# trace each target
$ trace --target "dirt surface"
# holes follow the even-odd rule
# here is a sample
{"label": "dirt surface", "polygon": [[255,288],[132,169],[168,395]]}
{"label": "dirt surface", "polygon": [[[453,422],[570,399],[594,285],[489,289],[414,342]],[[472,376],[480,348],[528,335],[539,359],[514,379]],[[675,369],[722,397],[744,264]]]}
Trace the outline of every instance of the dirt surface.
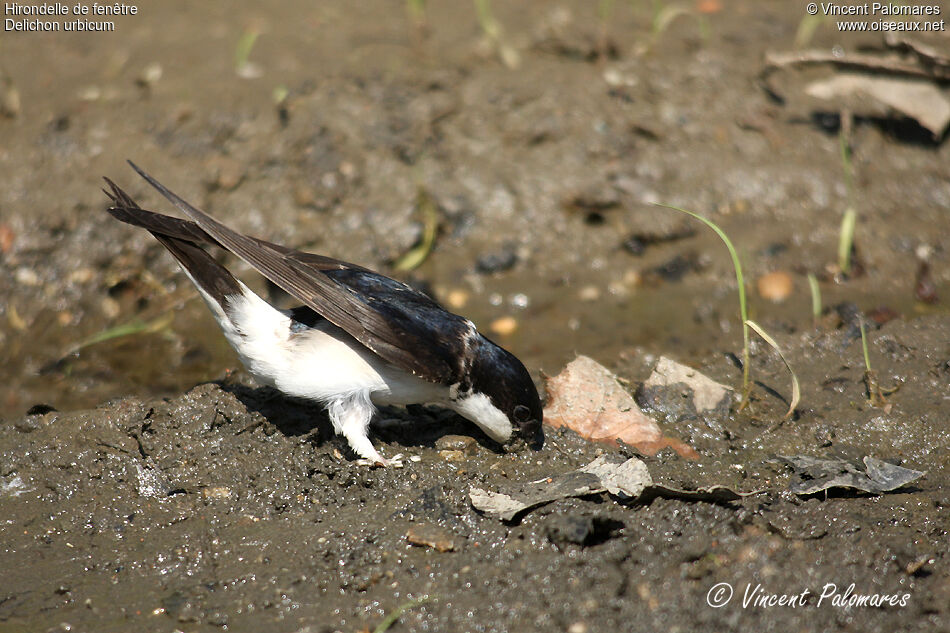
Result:
{"label": "dirt surface", "polygon": [[[430,3],[425,24],[413,24],[401,2],[238,4],[166,2],[139,6],[139,15],[117,17],[115,33],[1,33],[0,38],[0,510],[0,631],[336,631],[372,630],[399,613],[393,631],[811,630],[938,631],[950,629],[950,312],[950,150],[906,118],[856,115],[850,137],[855,184],[850,199],[838,143],[839,109],[800,98],[804,73],[781,72],[762,85],[763,53],[790,50],[805,12],[797,3],[736,2],[683,4],[689,10],[658,32],[648,3],[599,3],[610,15],[601,20],[594,2],[494,4],[501,40],[487,41],[471,3]],[[441,227],[426,263],[407,276],[518,355],[539,380],[582,352],[609,366],[636,389],[662,354],[697,368],[719,382],[739,387],[742,338],[730,257],[711,230],[655,201],[686,207],[716,220],[738,246],[749,288],[751,316],[773,335],[801,380],[802,400],[788,421],[789,374],[771,347],[752,341],[753,405],[713,424],[686,416],[658,416],[664,432],[700,452],[695,462],[667,450],[645,460],[655,480],[684,490],[719,485],[754,495],[719,503],[663,498],[626,503],[606,493],[551,503],[506,522],[477,513],[467,497],[472,486],[490,490],[570,471],[603,454],[636,455],[632,448],[593,443],[548,427],[544,449],[505,454],[473,426],[439,409],[383,410],[372,438],[384,454],[407,457],[400,470],[360,467],[318,407],[256,387],[240,368],[188,281],[152,237],[108,218],[100,178],[108,175],[149,209],[171,211],[123,162],[132,158],[179,194],[240,230],[386,271],[423,236],[420,190],[435,203]],[[790,494],[791,471],[776,455],[839,457],[858,464],[868,455],[927,473],[908,487],[878,496],[837,489],[816,495]],[[849,276],[836,269],[840,217],[850,202],[857,211],[855,269]],[[881,44],[879,36],[842,36],[830,22],[819,26],[809,46],[850,51]],[[866,316],[869,360],[882,387],[900,387],[876,407],[868,403],[859,319]],[[755,281],[773,270],[788,274],[794,286],[781,304],[762,299]],[[825,313],[814,323],[806,274],[817,277]],[[286,300],[233,260],[242,279],[278,302]],[[851,596],[896,597],[893,605],[848,605]],[[711,607],[726,587],[735,591],[728,605]],[[930,280],[917,278],[922,254],[929,260]],[[809,591],[802,606],[777,602]],[[924,41],[947,50],[945,32]]]}

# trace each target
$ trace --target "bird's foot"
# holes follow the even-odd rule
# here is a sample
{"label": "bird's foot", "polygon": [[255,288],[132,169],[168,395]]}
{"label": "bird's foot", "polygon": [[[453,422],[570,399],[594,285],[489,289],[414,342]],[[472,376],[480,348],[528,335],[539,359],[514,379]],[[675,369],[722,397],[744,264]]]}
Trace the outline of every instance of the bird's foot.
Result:
{"label": "bird's foot", "polygon": [[376,456],[368,458],[362,457],[355,462],[361,466],[391,468],[400,468],[404,467],[403,459],[403,455],[400,453],[389,459],[383,457],[377,453]]}

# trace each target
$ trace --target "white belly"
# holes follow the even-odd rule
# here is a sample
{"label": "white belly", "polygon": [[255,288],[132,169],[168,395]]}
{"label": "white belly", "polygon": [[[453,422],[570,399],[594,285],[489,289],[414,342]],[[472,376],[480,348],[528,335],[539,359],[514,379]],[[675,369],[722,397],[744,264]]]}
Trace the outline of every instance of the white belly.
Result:
{"label": "white belly", "polygon": [[228,322],[220,324],[227,338],[250,373],[258,380],[290,395],[324,402],[351,394],[366,393],[377,404],[440,403],[448,399],[449,391],[447,387],[425,381],[389,365],[338,327],[324,321],[316,327],[293,333],[289,317],[246,289],[244,297],[232,298],[229,307],[230,319],[222,315]]}

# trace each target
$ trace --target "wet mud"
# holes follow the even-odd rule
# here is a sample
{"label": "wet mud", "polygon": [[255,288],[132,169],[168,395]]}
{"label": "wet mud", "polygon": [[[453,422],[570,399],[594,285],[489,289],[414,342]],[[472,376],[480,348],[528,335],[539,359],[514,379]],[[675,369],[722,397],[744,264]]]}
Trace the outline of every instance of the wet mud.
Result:
{"label": "wet mud", "polygon": [[[813,630],[940,631],[950,627],[950,312],[950,172],[947,146],[901,120],[856,118],[851,136],[855,188],[849,197],[839,151],[837,113],[774,98],[758,81],[766,50],[791,50],[803,11],[798,5],[748,2],[703,3],[655,34],[649,8],[615,2],[610,20],[600,20],[592,3],[493,3],[503,46],[487,41],[471,4],[431,4],[425,25],[414,25],[403,3],[285,3],[271,8],[162,3],[116,21],[119,34],[4,33],[0,44],[4,112],[0,135],[0,631],[364,631],[390,623],[393,631]],[[653,202],[683,206],[715,219],[737,245],[750,291],[750,316],[772,334],[801,381],[802,399],[789,419],[790,376],[776,351],[752,335],[752,405],[712,421],[672,409],[654,413],[664,433],[696,449],[698,461],[668,450],[643,458],[655,482],[686,491],[718,485],[751,495],[727,502],[659,497],[629,501],[604,493],[556,501],[502,521],[472,508],[470,489],[496,490],[578,469],[600,455],[636,457],[632,447],[585,441],[569,430],[547,428],[544,448],[506,453],[469,423],[438,408],[383,409],[370,437],[386,456],[403,453],[403,468],[361,467],[318,407],[259,387],[243,372],[185,277],[154,239],[108,218],[100,178],[108,175],[147,208],[168,209],[122,162],[130,157],[189,200],[244,232],[372,267],[418,284],[518,355],[536,377],[555,374],[578,353],[593,357],[623,378],[633,394],[664,355],[739,389],[742,340],[733,268],[721,241],[703,225]],[[788,491],[796,475],[777,455],[836,458],[859,465],[867,455],[926,473],[909,485],[880,496],[841,488],[803,496]],[[433,201],[440,221],[432,252],[412,273],[396,273],[393,266],[424,237],[420,190]],[[858,211],[852,274],[835,270],[841,214],[852,202]],[[819,27],[811,44],[852,50],[878,41]],[[755,280],[778,270],[793,282],[776,303],[759,295]],[[863,316],[870,364],[885,400],[871,405],[859,324]],[[227,261],[240,277],[277,304],[287,300],[239,263]],[[808,273],[821,289],[822,313],[813,318]]]}

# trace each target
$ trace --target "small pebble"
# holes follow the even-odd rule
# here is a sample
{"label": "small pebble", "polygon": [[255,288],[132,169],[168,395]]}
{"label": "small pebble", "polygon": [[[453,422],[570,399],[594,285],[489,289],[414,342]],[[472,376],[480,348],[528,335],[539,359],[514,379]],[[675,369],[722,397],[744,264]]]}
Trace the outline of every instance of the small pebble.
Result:
{"label": "small pebble", "polygon": [[294,187],[293,194],[296,205],[302,207],[311,207],[315,205],[316,199],[316,195],[313,187],[301,183]]}
{"label": "small pebble", "polygon": [[787,272],[781,271],[775,271],[759,278],[757,282],[758,293],[764,298],[777,303],[784,301],[789,297],[793,289],[794,283],[792,277]]}
{"label": "small pebble", "polygon": [[518,322],[514,317],[506,316],[493,320],[489,326],[489,330],[494,333],[501,336],[506,336],[511,334],[518,329]]}
{"label": "small pebble", "polygon": [[517,308],[523,309],[528,307],[530,300],[526,294],[522,293],[517,293],[509,296],[509,303],[513,306]]}
{"label": "small pebble", "polygon": [[84,267],[75,270],[70,273],[68,279],[71,284],[85,284],[91,281],[95,276],[95,272],[90,268]]}
{"label": "small pebble", "polygon": [[16,282],[22,285],[34,287],[40,285],[41,281],[37,273],[30,268],[22,267],[16,270],[15,276]]}
{"label": "small pebble", "polygon": [[438,452],[442,459],[449,462],[460,461],[464,459],[464,452],[457,450],[442,450]]}
{"label": "small pebble", "polygon": [[0,78],[0,114],[9,118],[15,118],[22,112],[21,100],[19,91],[13,83],[9,79]]}
{"label": "small pebble", "polygon": [[578,297],[581,301],[590,302],[597,301],[600,297],[600,290],[595,286],[589,285],[582,288],[578,293]]}
{"label": "small pebble", "polygon": [[210,171],[215,174],[213,185],[220,189],[227,191],[235,189],[244,178],[244,167],[239,161],[225,156],[217,156],[209,161]]}
{"label": "small pebble", "polygon": [[350,162],[346,161],[342,161],[339,165],[338,170],[344,177],[348,179],[352,179],[356,174],[356,167]]}
{"label": "small pebble", "polygon": [[446,435],[439,438],[435,441],[435,448],[441,450],[465,451],[473,447],[476,443],[475,439],[469,436],[453,435]]}
{"label": "small pebble", "polygon": [[8,224],[0,223],[0,252],[6,253],[10,252],[13,246],[15,238],[15,234],[12,228]]}
{"label": "small pebble", "polygon": [[121,308],[118,301],[112,297],[106,296],[101,299],[100,304],[103,315],[109,318],[115,318],[121,313]]}
{"label": "small pebble", "polygon": [[213,486],[202,489],[202,496],[206,499],[213,499],[218,500],[231,498],[232,492],[230,488],[226,486]]}
{"label": "small pebble", "polygon": [[458,289],[450,290],[445,298],[446,304],[453,309],[463,309],[468,302],[470,297],[468,292]]}
{"label": "small pebble", "polygon": [[478,272],[487,274],[506,271],[514,267],[518,260],[518,256],[513,247],[507,246],[502,250],[495,253],[489,253],[480,255],[476,260],[476,268]]}
{"label": "small pebble", "polygon": [[445,529],[429,524],[417,524],[410,527],[406,534],[408,542],[414,545],[428,546],[440,552],[446,552],[455,550],[453,535]]}
{"label": "small pebble", "polygon": [[150,87],[158,82],[161,78],[163,74],[163,69],[160,63],[154,62],[146,66],[136,81],[141,87]]}

